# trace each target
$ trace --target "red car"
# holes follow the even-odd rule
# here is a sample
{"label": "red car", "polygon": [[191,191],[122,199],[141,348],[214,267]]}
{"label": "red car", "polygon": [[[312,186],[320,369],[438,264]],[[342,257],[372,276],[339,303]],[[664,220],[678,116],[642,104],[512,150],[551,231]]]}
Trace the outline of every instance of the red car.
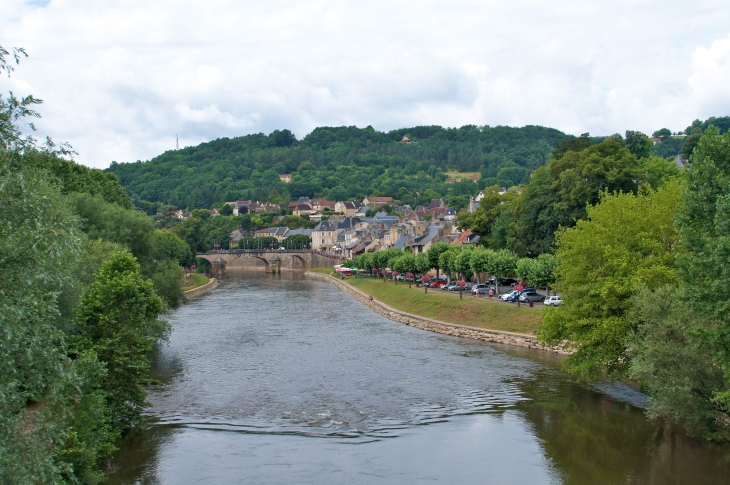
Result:
{"label": "red car", "polygon": [[434,288],[438,288],[443,286],[447,284],[447,281],[443,280],[438,280],[430,284],[429,288],[433,289]]}

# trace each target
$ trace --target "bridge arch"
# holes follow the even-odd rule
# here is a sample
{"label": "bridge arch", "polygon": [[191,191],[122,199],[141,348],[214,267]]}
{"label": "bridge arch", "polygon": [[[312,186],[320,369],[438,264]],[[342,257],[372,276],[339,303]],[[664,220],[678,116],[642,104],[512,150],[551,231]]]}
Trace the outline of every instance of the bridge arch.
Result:
{"label": "bridge arch", "polygon": [[289,257],[289,269],[307,269],[307,263],[304,258],[299,255],[295,254],[291,254]]}

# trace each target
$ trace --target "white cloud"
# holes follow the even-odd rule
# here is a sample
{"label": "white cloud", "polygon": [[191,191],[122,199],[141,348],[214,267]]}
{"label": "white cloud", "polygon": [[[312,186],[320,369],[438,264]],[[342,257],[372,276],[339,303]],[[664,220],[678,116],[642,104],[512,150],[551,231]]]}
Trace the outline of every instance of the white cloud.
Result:
{"label": "white cloud", "polygon": [[730,114],[730,93],[725,86],[730,70],[730,11],[722,1],[699,0],[695,2],[625,1],[574,2],[414,0],[353,2],[343,0],[267,1],[210,0],[206,2],[53,0],[43,1],[0,0],[0,46],[25,46],[31,55],[15,72],[13,78],[0,80],[0,90],[35,95],[45,100],[38,133],[72,143],[82,163],[105,168],[112,161],[147,159],[175,146],[175,133],[185,146],[220,137],[290,128],[301,138],[318,125],[370,124],[381,130],[424,124],[459,126],[466,124],[542,124],[574,133],[608,134],[634,128],[649,132],[665,126],[678,131],[693,119]]}

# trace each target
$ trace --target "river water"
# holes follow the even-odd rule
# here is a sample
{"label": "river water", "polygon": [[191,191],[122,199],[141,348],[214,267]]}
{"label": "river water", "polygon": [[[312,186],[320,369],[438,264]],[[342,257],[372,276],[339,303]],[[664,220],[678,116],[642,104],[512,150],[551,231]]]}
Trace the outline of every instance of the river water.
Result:
{"label": "river water", "polygon": [[217,289],[192,301],[170,315],[173,331],[169,343],[161,345],[154,361],[154,377],[162,383],[149,392],[151,427],[139,435],[123,442],[113,461],[117,469],[109,484],[401,484],[420,483],[475,484],[730,484],[730,449],[693,440],[672,429],[647,420],[643,414],[644,396],[625,386],[611,383],[580,384],[560,370],[560,358],[551,354],[440,335],[397,324],[370,311],[329,284],[305,278],[301,273],[281,274],[248,273],[228,276]]}

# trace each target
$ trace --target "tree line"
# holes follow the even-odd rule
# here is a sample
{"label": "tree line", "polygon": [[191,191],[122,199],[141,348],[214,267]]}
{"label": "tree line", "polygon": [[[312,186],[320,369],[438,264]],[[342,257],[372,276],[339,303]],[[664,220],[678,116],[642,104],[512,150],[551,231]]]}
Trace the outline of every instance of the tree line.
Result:
{"label": "tree line", "polygon": [[[166,338],[171,326],[159,316],[182,302],[182,265],[193,260],[188,244],[172,233],[156,230],[152,218],[137,210],[116,175],[78,165],[72,159],[72,147],[34,140],[31,120],[39,115],[34,109],[42,101],[30,96],[18,99],[11,94],[0,98],[0,483],[97,483],[105,480],[104,461],[115,449],[115,440],[141,426],[152,350],[155,343]],[[14,50],[16,58],[0,46],[0,75],[25,56],[23,50]]]}

